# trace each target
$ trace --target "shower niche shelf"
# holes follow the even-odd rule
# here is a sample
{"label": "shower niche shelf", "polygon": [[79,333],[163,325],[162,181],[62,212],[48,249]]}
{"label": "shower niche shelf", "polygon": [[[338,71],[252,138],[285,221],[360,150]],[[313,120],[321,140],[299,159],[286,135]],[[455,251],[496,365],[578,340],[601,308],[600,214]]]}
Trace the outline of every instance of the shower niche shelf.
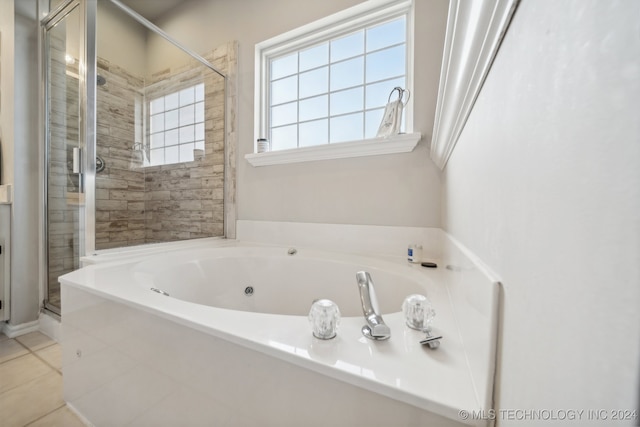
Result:
{"label": "shower niche shelf", "polygon": [[12,202],[13,197],[12,186],[9,184],[5,185],[0,185],[0,204],[11,204]]}
{"label": "shower niche shelf", "polygon": [[84,206],[85,202],[85,197],[84,193],[72,192],[70,192],[66,194],[67,205],[72,206]]}

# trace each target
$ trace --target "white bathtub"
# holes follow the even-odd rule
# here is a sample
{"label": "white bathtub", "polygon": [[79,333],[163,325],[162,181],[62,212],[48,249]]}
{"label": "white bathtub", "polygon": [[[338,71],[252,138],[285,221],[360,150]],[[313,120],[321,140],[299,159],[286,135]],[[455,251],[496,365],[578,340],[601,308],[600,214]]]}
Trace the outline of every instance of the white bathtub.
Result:
{"label": "white bathtub", "polygon": [[[219,241],[192,249],[187,248],[89,266],[61,277],[63,301],[63,358],[65,401],[93,425],[409,425],[485,425],[488,421],[460,418],[460,411],[487,411],[485,390],[473,380],[448,288],[440,281],[451,273],[444,269],[432,270],[409,264],[400,257],[368,257],[301,248],[289,256],[289,247],[249,245],[234,241]],[[440,349],[430,350],[418,343],[424,335],[405,326],[400,311],[402,300],[411,293],[428,294],[437,312],[435,332],[444,336]],[[364,269],[371,274],[383,317],[393,333],[390,341],[374,342],[363,337],[360,330],[363,324],[355,273]],[[313,338],[306,317],[313,299],[328,298],[338,303],[343,317],[336,339],[324,341]],[[254,288],[250,297],[244,293],[247,287]],[[169,297],[150,290],[157,287]]]}
{"label": "white bathtub", "polygon": [[[131,268],[136,284],[148,290],[152,288],[164,291],[174,298],[198,304],[227,309],[262,313],[288,315],[306,315],[315,299],[327,298],[337,303],[343,316],[363,316],[355,277],[357,272],[363,270],[369,271],[374,281],[375,290],[382,314],[398,312],[405,296],[415,293],[426,293],[428,282],[424,276],[403,265],[353,256],[336,258],[336,254],[306,249],[300,249],[290,256],[288,247],[229,247],[185,251],[179,254],[159,255],[138,263]],[[245,292],[250,286],[251,292]]]}

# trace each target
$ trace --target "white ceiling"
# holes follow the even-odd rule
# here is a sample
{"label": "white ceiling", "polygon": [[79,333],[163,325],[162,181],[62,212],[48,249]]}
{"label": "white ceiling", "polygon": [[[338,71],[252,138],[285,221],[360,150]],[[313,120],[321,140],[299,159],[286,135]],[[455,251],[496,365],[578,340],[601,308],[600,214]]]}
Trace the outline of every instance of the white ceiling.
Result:
{"label": "white ceiling", "polygon": [[126,5],[140,14],[150,21],[153,21],[168,11],[189,0],[120,0]]}

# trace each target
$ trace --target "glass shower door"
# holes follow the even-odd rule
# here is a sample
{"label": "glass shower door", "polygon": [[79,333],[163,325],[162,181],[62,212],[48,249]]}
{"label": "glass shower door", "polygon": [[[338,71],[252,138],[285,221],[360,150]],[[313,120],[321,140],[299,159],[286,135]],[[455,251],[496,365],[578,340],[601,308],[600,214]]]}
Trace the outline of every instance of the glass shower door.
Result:
{"label": "glass shower door", "polygon": [[81,130],[82,118],[81,97],[81,47],[82,23],[79,2],[73,2],[43,23],[44,70],[45,88],[45,133],[46,155],[45,159],[46,177],[45,188],[46,266],[46,292],[44,304],[47,309],[59,315],[61,310],[59,276],[79,268],[79,256],[85,252],[81,246],[85,243],[81,233],[81,222],[84,203],[83,178],[83,155],[85,151]]}

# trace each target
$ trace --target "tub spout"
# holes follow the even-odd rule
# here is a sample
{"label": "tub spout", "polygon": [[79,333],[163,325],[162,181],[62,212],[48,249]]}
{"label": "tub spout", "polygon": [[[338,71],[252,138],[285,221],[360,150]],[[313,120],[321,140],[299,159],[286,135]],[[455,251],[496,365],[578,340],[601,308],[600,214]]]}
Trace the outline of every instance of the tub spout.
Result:
{"label": "tub spout", "polygon": [[390,338],[391,334],[389,327],[384,322],[382,318],[378,313],[377,301],[375,297],[375,293],[372,280],[370,274],[364,271],[360,271],[356,275],[363,312],[367,325],[363,325],[362,332],[365,337],[376,340],[384,340]]}

